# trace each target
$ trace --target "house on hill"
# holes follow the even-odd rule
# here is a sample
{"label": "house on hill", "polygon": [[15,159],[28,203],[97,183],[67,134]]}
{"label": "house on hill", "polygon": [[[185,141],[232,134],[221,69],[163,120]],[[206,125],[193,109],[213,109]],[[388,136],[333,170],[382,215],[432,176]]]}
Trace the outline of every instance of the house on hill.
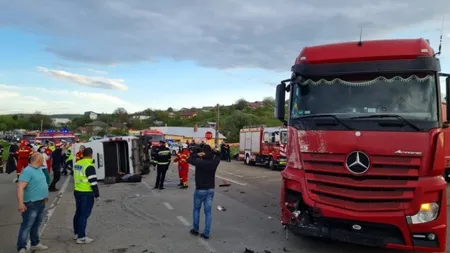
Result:
{"label": "house on hill", "polygon": [[182,112],[180,117],[183,119],[187,119],[192,118],[198,115],[197,114],[197,113],[193,111],[185,111],[187,112]]}
{"label": "house on hill", "polygon": [[92,111],[87,111],[89,112],[85,112],[84,115],[88,117],[92,120],[97,120],[99,115],[99,114]]}
{"label": "house on hill", "polygon": [[[193,140],[198,143],[203,141],[213,147],[215,144],[215,129],[208,127],[198,127],[196,123],[193,127],[153,127],[151,128],[163,132],[166,140],[172,140],[175,142],[184,143],[187,141],[191,142]],[[205,135],[207,131],[213,133],[213,139],[209,140],[206,140]],[[224,135],[219,133],[219,144],[227,138]]]}
{"label": "house on hill", "polygon": [[106,131],[108,124],[105,123],[101,121],[93,121],[93,122],[86,124],[86,131],[90,134],[96,135],[98,132],[102,131]]}
{"label": "house on hill", "polygon": [[256,101],[254,102],[247,102],[247,105],[252,108],[255,109],[260,107],[263,106],[263,102],[261,101]]}

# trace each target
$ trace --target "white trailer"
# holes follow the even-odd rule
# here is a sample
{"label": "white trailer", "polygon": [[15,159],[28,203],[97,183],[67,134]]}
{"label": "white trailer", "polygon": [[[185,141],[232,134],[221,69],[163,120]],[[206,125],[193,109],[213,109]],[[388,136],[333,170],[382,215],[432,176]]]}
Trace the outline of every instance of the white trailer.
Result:
{"label": "white trailer", "polygon": [[[123,136],[121,137],[115,137],[92,141],[85,143],[79,143],[73,144],[72,149],[73,154],[75,154],[79,151],[79,147],[82,145],[93,149],[94,167],[95,165],[98,180],[104,180],[110,178],[116,178],[119,173],[130,174],[132,175],[140,173],[148,168],[143,162],[141,152],[140,143],[137,137],[133,136]],[[74,156],[74,165],[76,157]]]}

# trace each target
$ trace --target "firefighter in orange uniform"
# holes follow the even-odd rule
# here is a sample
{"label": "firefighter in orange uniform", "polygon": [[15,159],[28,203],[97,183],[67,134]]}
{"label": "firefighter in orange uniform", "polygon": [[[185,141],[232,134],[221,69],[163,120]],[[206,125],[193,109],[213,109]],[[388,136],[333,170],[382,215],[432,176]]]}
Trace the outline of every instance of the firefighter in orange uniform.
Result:
{"label": "firefighter in orange uniform", "polygon": [[176,159],[176,160],[178,163],[179,167],[179,171],[181,183],[181,189],[185,189],[188,188],[188,179],[189,165],[187,162],[188,156],[189,158],[190,153],[186,144],[183,144],[183,146],[182,150],[178,155]]}
{"label": "firefighter in orange uniform", "polygon": [[181,175],[181,167],[179,162],[181,158],[182,150],[183,149],[180,149],[177,154],[174,160],[174,163],[178,163],[177,165],[178,173],[180,181],[180,183],[176,186],[183,186],[183,183]]}
{"label": "firefighter in orange uniform", "polygon": [[83,145],[81,145],[78,152],[76,154],[76,162],[77,162],[83,158],[83,152],[85,148],[85,146]]}
{"label": "firefighter in orange uniform", "polygon": [[51,173],[52,164],[50,163],[52,163],[51,158],[52,148],[51,150],[49,143],[48,145],[48,141],[45,147],[45,151],[44,151],[47,156],[47,160],[46,161],[49,174],[50,173]]}
{"label": "firefighter in orange uniform", "polygon": [[28,142],[29,141],[22,141],[20,145],[19,149],[17,152],[18,157],[16,173],[17,173],[17,178],[19,178],[21,172],[24,168],[28,166],[30,156],[33,154],[33,150],[31,146]]}

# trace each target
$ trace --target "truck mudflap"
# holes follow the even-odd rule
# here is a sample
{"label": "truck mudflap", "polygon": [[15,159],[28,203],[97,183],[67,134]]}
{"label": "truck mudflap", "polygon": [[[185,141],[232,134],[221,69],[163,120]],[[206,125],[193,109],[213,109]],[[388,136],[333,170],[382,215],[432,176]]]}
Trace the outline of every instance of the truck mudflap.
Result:
{"label": "truck mudflap", "polygon": [[384,248],[389,244],[406,245],[401,232],[397,227],[385,224],[369,223],[364,223],[347,220],[338,220],[326,218],[320,218],[316,224],[303,225],[303,224],[292,222],[287,226],[294,234],[298,235],[320,237],[328,239],[367,246]]}

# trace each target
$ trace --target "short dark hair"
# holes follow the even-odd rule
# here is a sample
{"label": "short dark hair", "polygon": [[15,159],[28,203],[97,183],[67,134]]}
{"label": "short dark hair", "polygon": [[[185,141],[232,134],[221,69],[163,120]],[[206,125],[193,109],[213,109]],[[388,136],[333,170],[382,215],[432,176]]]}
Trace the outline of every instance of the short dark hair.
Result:
{"label": "short dark hair", "polygon": [[92,148],[88,147],[89,148],[85,148],[83,151],[83,157],[91,157],[93,153],[93,152]]}
{"label": "short dark hair", "polygon": [[206,154],[204,155],[203,159],[212,159],[213,157],[212,149],[210,145],[206,144],[204,146],[203,144],[202,152]]}

